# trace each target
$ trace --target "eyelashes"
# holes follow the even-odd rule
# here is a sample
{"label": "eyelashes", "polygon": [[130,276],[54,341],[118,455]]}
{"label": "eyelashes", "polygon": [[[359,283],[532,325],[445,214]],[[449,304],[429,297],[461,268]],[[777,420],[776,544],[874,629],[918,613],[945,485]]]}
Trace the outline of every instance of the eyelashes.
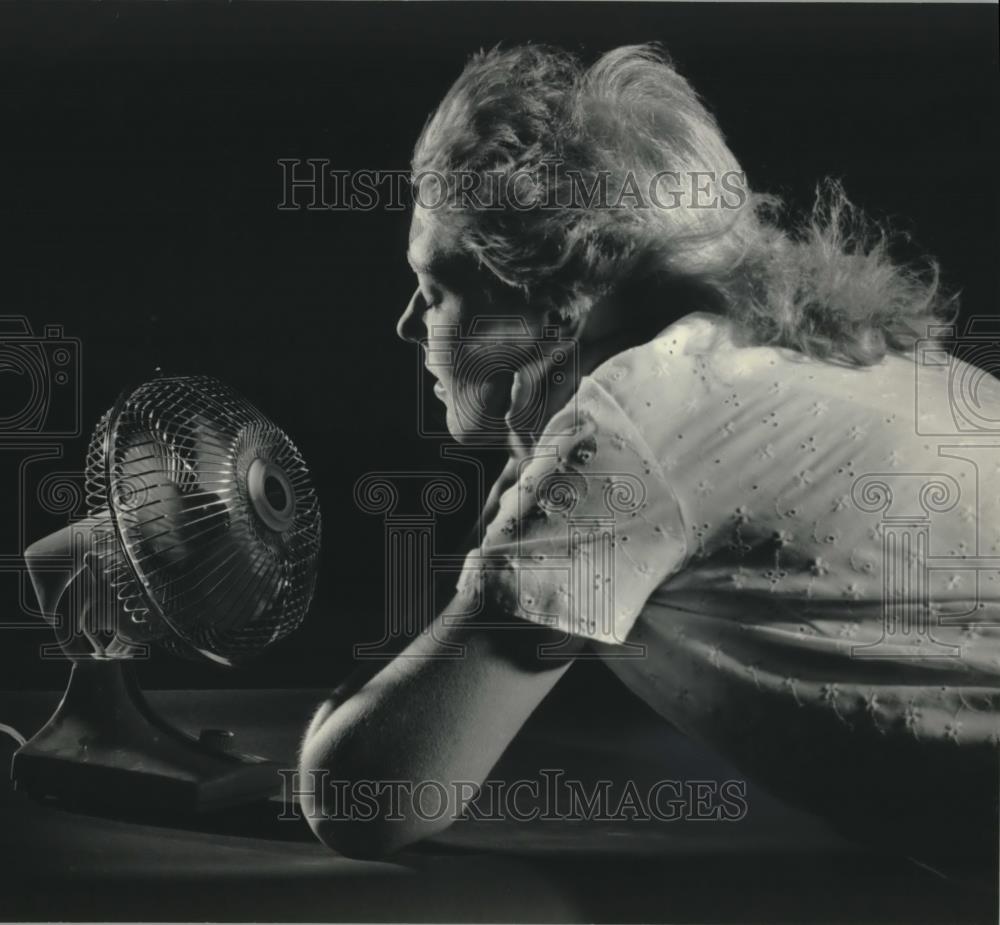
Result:
{"label": "eyelashes", "polygon": [[442,296],[440,292],[436,291],[435,287],[422,285],[418,282],[417,288],[423,303],[423,309],[425,312],[438,306],[442,300]]}
{"label": "eyelashes", "polygon": [[422,278],[423,274],[415,270],[416,282],[416,290],[423,304],[423,310],[426,311],[434,307],[439,299],[427,293],[433,288],[426,283],[426,277]]}

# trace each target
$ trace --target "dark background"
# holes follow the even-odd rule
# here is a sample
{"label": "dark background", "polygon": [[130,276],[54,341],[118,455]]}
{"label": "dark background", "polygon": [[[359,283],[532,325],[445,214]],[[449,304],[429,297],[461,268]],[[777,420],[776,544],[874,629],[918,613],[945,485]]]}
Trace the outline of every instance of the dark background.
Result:
{"label": "dark background", "polygon": [[[856,202],[913,236],[902,256],[936,255],[968,314],[995,313],[997,302],[997,7],[952,5],[502,4],[102,5],[0,6],[0,225],[3,229],[0,314],[26,316],[39,336],[48,323],[81,340],[82,428],[87,431],[125,383],[148,377],[154,369],[215,374],[246,394],[292,435],[311,465],[323,502],[325,537],[320,587],[308,624],[249,668],[233,671],[157,656],[142,668],[148,686],[301,686],[333,683],[346,671],[353,640],[376,641],[383,622],[383,524],[352,502],[356,478],[373,470],[473,470],[438,456],[444,442],[418,436],[415,404],[422,387],[414,348],[395,339],[394,324],[414,285],[404,259],[408,218],[404,212],[281,212],[281,157],[326,157],[338,169],[405,169],[418,131],[471,52],[498,42],[551,41],[592,56],[623,43],[660,40],[713,109],[754,188],[781,194],[796,208],[808,207],[816,180],[839,176]],[[0,443],[0,555],[9,567],[20,546],[60,525],[37,505],[37,485],[51,471],[80,469],[83,439],[62,441],[63,457],[19,467],[25,441]],[[27,582],[9,571],[0,582],[0,688],[59,687],[66,676],[65,663],[38,659],[52,631],[9,626],[26,620]],[[0,373],[0,417],[12,415],[25,397],[23,380]],[[475,516],[474,503],[441,523],[441,549],[452,546]],[[598,669],[576,671],[579,685]]]}

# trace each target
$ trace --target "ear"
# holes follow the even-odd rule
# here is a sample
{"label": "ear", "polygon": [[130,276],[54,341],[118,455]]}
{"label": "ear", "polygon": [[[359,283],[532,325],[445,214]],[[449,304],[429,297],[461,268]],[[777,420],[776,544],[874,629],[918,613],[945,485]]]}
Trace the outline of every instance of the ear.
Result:
{"label": "ear", "polygon": [[582,327],[583,317],[574,313],[571,309],[563,307],[552,307],[545,310],[542,317],[543,325],[558,328],[560,337],[564,338],[571,338],[576,337]]}
{"label": "ear", "polygon": [[543,312],[543,323],[548,326],[562,326],[568,321],[568,312],[564,309],[554,307],[550,307]]}

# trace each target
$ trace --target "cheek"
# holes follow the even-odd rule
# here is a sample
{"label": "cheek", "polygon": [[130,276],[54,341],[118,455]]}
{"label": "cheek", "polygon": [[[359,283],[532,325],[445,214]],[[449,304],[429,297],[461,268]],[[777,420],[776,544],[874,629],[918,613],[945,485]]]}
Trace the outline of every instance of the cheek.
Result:
{"label": "cheek", "polygon": [[464,341],[462,336],[467,327],[459,307],[451,299],[447,299],[426,313],[424,320],[427,348],[435,352],[435,360],[441,370],[451,376]]}
{"label": "cheek", "polygon": [[[491,329],[489,316],[496,314],[496,306],[469,297],[453,297],[445,300],[437,311],[431,328],[439,335],[432,338],[437,357],[449,357],[450,362],[441,364],[441,373],[435,372],[450,393],[445,403],[460,406],[463,417],[477,420],[491,430],[501,424],[510,405],[513,374],[511,367],[511,351],[508,344],[509,329]],[[470,336],[474,326],[477,336]],[[484,341],[491,346],[483,347]]]}
{"label": "cheek", "polygon": [[459,402],[467,416],[479,420],[485,427],[490,420],[499,425],[503,420],[510,405],[512,378],[510,374],[499,371],[490,371],[459,368],[449,387],[454,398]]}

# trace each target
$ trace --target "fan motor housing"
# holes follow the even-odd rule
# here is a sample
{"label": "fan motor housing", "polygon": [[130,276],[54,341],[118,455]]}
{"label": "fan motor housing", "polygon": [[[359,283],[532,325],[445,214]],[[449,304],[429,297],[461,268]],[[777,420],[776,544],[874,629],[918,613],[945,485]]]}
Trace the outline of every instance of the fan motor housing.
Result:
{"label": "fan motor housing", "polygon": [[295,518],[295,491],[282,468],[258,456],[250,465],[247,476],[247,488],[254,511],[269,528],[280,533],[285,532],[293,525]]}

